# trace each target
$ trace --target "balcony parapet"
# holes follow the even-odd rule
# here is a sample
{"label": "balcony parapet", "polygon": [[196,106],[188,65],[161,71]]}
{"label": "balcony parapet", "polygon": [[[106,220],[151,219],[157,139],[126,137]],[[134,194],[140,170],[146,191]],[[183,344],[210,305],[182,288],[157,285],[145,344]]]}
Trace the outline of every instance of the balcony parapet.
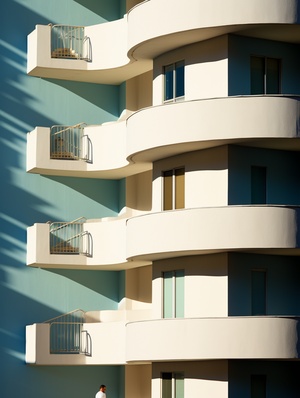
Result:
{"label": "balcony parapet", "polygon": [[299,209],[295,208],[269,205],[265,206],[233,206],[210,208],[199,208],[151,213],[131,218],[127,222],[127,259],[150,261],[166,258],[230,251],[247,251],[263,253],[286,253],[297,254],[299,250]]}
{"label": "balcony parapet", "polygon": [[[296,32],[300,31],[298,10],[299,5],[297,0],[267,0],[263,2],[256,0],[247,1],[247,5],[237,0],[230,0],[225,2],[221,0],[213,0],[208,2],[204,0],[190,0],[188,6],[180,0],[153,0],[139,4],[128,12],[128,43],[129,53],[137,59],[147,57],[152,59],[163,53],[188,44],[230,33],[234,33],[280,41],[283,33],[287,41],[295,42]],[[168,17],[171,12],[172,18]]]}
{"label": "balcony parapet", "polygon": [[88,138],[90,149],[90,160],[85,162],[59,159],[50,159],[50,128],[38,127],[27,135],[27,171],[33,173],[57,175],[102,178],[120,178],[152,169],[152,163],[156,160],[185,152],[198,150],[228,144],[240,144],[261,147],[292,150],[300,150],[300,102],[298,97],[288,96],[242,96],[190,101],[146,108],[132,114],[119,121],[96,126],[84,126],[84,136]]}
{"label": "balcony parapet", "polygon": [[263,317],[238,317],[218,318],[166,319],[131,322],[126,325],[126,361],[130,363],[139,362],[174,361],[199,360],[240,359],[276,359],[286,360],[299,359],[299,349],[297,345],[299,337],[299,317],[277,317],[273,316]]}

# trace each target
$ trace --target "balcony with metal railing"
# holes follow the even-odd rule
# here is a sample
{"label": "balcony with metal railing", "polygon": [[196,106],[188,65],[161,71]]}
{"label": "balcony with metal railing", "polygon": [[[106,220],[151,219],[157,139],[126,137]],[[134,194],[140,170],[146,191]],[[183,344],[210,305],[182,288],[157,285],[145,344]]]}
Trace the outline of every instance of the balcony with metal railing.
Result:
{"label": "balcony with metal railing", "polygon": [[[86,269],[121,270],[133,268],[139,266],[149,265],[150,261],[128,261],[126,257],[126,217],[114,217],[106,219],[90,220],[81,217],[70,222],[50,222],[42,224],[35,224],[27,229],[27,265],[32,267],[47,268],[74,269]],[[118,246],[118,250],[114,249]]]}
{"label": "balcony with metal railing", "polygon": [[51,28],[51,57],[54,58],[81,60],[90,61],[91,59],[91,45],[90,38],[85,35],[85,27],[81,26],[57,25],[53,25]]}
{"label": "balcony with metal railing", "polygon": [[122,364],[126,363],[125,355],[126,355],[125,343],[126,323],[129,321],[145,319],[151,319],[151,309],[145,309],[138,310],[111,310],[86,312],[82,310],[78,309],[38,324],[34,324],[26,326],[26,363],[37,365],[106,365]]}

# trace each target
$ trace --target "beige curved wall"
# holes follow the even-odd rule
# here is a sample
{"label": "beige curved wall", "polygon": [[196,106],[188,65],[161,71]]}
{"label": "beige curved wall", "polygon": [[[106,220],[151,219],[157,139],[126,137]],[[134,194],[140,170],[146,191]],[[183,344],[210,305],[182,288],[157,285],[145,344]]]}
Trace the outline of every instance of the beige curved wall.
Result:
{"label": "beige curved wall", "polygon": [[205,253],[206,251],[213,252],[233,250],[254,249],[252,250],[284,249],[297,248],[297,213],[295,209],[289,208],[271,207],[230,206],[215,208],[203,208],[169,211],[149,214],[132,218],[127,221],[127,259],[142,259],[152,260],[185,255]]}
{"label": "beige curved wall", "polygon": [[126,362],[145,361],[174,361],[217,359],[252,359],[256,358],[265,359],[293,359],[298,358],[297,346],[298,336],[297,328],[299,323],[298,319],[268,317],[238,317],[240,318],[188,319],[167,319],[127,323],[126,328]]}
{"label": "beige curved wall", "polygon": [[[129,32],[128,47],[135,57],[151,56],[153,57],[172,48],[179,47],[190,42],[200,40],[241,29],[241,24],[245,29],[248,25],[263,24],[290,24],[297,23],[297,10],[298,4],[297,0],[267,0],[263,2],[256,0],[247,1],[247,6],[238,0],[213,0],[209,1],[201,0],[190,0],[188,5],[180,0],[152,0],[143,3],[131,10],[128,15],[128,26]],[[159,38],[166,35],[170,35],[168,44],[165,40],[151,43],[155,38]],[[181,34],[177,38],[176,33],[186,32],[185,36]],[[172,12],[172,17],[166,18]],[[207,31],[210,27],[212,31]]]}
{"label": "beige curved wall", "polygon": [[299,102],[295,99],[284,97],[229,97],[225,98],[190,101],[164,105],[149,108],[136,112],[127,119],[127,155],[137,161],[154,160],[197,149],[233,142],[244,142],[248,140],[262,139],[295,138],[299,133],[298,121],[300,112]]}

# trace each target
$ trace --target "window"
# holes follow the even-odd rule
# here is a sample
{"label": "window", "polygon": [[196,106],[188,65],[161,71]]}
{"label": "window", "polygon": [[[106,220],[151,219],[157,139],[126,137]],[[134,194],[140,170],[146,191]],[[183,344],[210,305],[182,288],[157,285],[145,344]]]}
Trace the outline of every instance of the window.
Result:
{"label": "window", "polygon": [[251,270],[251,303],[252,307],[251,311],[252,315],[266,315],[266,270]]}
{"label": "window", "polygon": [[182,270],[163,272],[163,318],[177,318],[184,317],[184,271]]}
{"label": "window", "polygon": [[251,398],[266,398],[266,376],[264,375],[252,375],[251,378]]}
{"label": "window", "polygon": [[281,90],[281,60],[273,58],[270,58],[253,56],[251,58],[251,95],[266,94],[280,94]]}
{"label": "window", "polygon": [[185,172],[184,168],[180,168],[176,169],[170,170],[163,172],[163,210],[167,210],[178,209],[184,208],[185,204],[184,198],[185,180]]}
{"label": "window", "polygon": [[267,170],[266,167],[255,166],[251,166],[251,203],[254,204],[266,204],[266,174]]}
{"label": "window", "polygon": [[184,374],[182,373],[177,373],[165,372],[167,373],[162,373],[162,398],[184,398]]}
{"label": "window", "polygon": [[164,67],[164,101],[173,101],[184,97],[184,90],[185,92],[184,83],[184,61],[181,61],[174,63]]}

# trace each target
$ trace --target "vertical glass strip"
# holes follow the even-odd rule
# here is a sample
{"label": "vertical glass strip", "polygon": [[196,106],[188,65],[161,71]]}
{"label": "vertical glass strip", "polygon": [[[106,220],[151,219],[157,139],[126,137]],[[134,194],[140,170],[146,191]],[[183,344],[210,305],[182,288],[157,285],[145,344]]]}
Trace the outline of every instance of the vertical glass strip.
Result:
{"label": "vertical glass strip", "polygon": [[164,90],[164,96],[165,102],[174,98],[174,75],[173,77],[174,71],[174,65],[172,64],[173,65],[169,65],[164,68],[164,81],[165,85]]}
{"label": "vertical glass strip", "polygon": [[175,398],[184,398],[184,375],[181,373],[176,373],[175,376],[175,395],[174,393]]}
{"label": "vertical glass strip", "polygon": [[254,95],[265,94],[265,58],[261,57],[256,57],[252,56],[251,59],[251,94]]}
{"label": "vertical glass strip", "polygon": [[172,170],[168,170],[170,171],[165,171],[163,174],[163,210],[171,210],[173,207],[173,181],[172,183],[173,178],[173,174]]}
{"label": "vertical glass strip", "polygon": [[175,317],[178,318],[183,318],[184,316],[184,272],[183,270],[179,270],[175,272],[175,287],[176,291],[175,292]]}
{"label": "vertical glass strip", "polygon": [[251,273],[251,291],[252,311],[252,315],[266,315],[266,271],[264,270],[252,270]]}
{"label": "vertical glass strip", "polygon": [[163,275],[163,317],[166,318],[172,318],[173,316],[173,272],[164,272]]}
{"label": "vertical glass strip", "polygon": [[255,166],[251,166],[251,203],[254,204],[266,204],[266,171],[266,167]]}
{"label": "vertical glass strip", "polygon": [[266,66],[266,93],[269,94],[279,94],[280,92],[280,81],[281,67],[281,63],[279,59],[269,58],[267,58],[266,61],[267,65]]}
{"label": "vertical glass strip", "polygon": [[180,97],[184,96],[185,92],[184,77],[184,62],[182,61],[175,63],[175,87],[176,85],[175,92],[175,97]]}
{"label": "vertical glass strip", "polygon": [[185,187],[185,172],[184,168],[180,168],[175,170],[175,209],[180,209],[185,207],[185,199],[184,195]]}
{"label": "vertical glass strip", "polygon": [[173,398],[172,395],[172,373],[162,373],[162,398]]}
{"label": "vertical glass strip", "polygon": [[266,398],[266,376],[264,375],[252,375],[251,378],[251,398]]}

